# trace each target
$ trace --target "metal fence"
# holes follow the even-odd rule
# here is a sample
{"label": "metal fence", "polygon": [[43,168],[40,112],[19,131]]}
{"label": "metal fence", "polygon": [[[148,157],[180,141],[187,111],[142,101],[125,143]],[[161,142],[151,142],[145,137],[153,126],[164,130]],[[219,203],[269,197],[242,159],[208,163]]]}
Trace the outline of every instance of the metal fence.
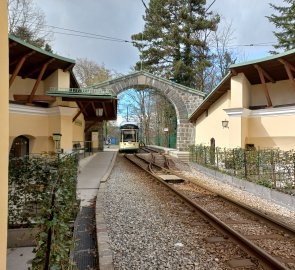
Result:
{"label": "metal fence", "polygon": [[291,194],[295,194],[295,154],[294,150],[284,151],[277,149],[271,149],[249,150],[238,148],[233,149],[219,148],[214,148],[202,145],[190,146],[190,160],[204,166],[224,172],[224,173],[248,180],[264,186],[282,191]]}

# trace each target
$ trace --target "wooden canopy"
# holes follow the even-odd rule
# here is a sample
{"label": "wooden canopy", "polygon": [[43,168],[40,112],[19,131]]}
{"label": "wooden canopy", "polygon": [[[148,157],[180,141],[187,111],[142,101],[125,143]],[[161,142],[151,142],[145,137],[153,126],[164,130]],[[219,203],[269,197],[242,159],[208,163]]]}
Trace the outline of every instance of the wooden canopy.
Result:
{"label": "wooden canopy", "polygon": [[[78,88],[76,89],[68,89],[67,91],[61,90],[52,90],[47,92],[47,95],[51,97],[61,97],[63,101],[71,101],[76,102],[79,108],[79,111],[72,120],[75,121],[78,116],[82,113],[84,116],[85,121],[93,121],[95,122],[105,120],[116,120],[117,116],[117,98],[114,96],[106,94],[102,95],[94,92],[88,93],[89,89]],[[100,112],[97,110],[100,109]]]}
{"label": "wooden canopy", "polygon": [[278,54],[264,58],[239,64],[235,64],[230,66],[230,71],[213,91],[205,98],[203,102],[189,118],[189,121],[192,122],[196,121],[208,108],[226,92],[231,89],[231,77],[236,75],[240,73],[243,73],[252,85],[261,84],[263,88],[267,103],[259,107],[271,107],[273,106],[271,98],[269,94],[267,83],[274,83],[277,81],[285,80],[289,80],[295,92],[295,83],[294,79],[295,69],[295,49],[279,54]]}

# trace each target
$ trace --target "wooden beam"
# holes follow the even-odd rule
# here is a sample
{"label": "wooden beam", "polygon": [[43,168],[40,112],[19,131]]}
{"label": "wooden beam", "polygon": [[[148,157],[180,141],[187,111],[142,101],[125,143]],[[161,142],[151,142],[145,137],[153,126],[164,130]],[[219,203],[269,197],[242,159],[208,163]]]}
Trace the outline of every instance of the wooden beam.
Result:
{"label": "wooden beam", "polygon": [[294,65],[293,67],[290,63],[283,59],[279,59],[279,63],[280,62],[283,64],[288,76],[294,91],[295,91],[295,84],[294,77],[292,73],[292,70],[295,71]]}
{"label": "wooden beam", "polygon": [[266,77],[270,82],[275,83],[276,81],[262,68],[257,64],[255,64],[254,67],[258,70],[259,70],[263,73],[264,77]]}
{"label": "wooden beam", "polygon": [[18,62],[17,65],[14,70],[10,78],[9,82],[9,86],[10,88],[13,83],[15,79],[18,74],[18,73],[26,60],[26,59],[35,53],[35,51],[31,51],[33,52],[28,53],[21,58]]}
{"label": "wooden beam", "polygon": [[260,79],[263,86],[263,89],[267,100],[268,106],[268,107],[272,107],[272,103],[270,98],[267,86],[265,80],[264,74],[262,70],[259,65],[254,65],[257,70],[259,74]]}
{"label": "wooden beam", "polygon": [[231,73],[235,76],[239,74],[238,73],[235,69],[231,69]]}
{"label": "wooden beam", "polygon": [[97,102],[112,103],[112,101],[115,99],[108,99],[96,98],[94,95],[93,98],[82,98],[78,96],[80,95],[84,95],[81,93],[77,94],[72,96],[74,97],[62,97],[62,100],[65,101],[83,102],[85,102],[91,100],[95,101],[97,104]]}
{"label": "wooden beam", "polygon": [[93,101],[92,100],[91,104],[93,111],[94,109],[94,113],[96,116],[96,109]]}
{"label": "wooden beam", "polygon": [[113,102],[113,107],[114,115],[116,118],[117,112],[117,103],[115,99]]}
{"label": "wooden beam", "polygon": [[294,72],[295,72],[295,67],[287,61],[281,58],[277,60],[283,64],[285,65],[283,66],[288,66],[290,69],[291,70]]}
{"label": "wooden beam", "polygon": [[105,117],[107,118],[108,117],[108,113],[106,107],[106,103],[102,103],[103,108]]}
{"label": "wooden beam", "polygon": [[15,42],[13,42],[9,44],[9,48],[11,48],[17,45],[17,43]]}
{"label": "wooden beam", "polygon": [[[32,102],[33,101],[38,101],[49,102],[53,102],[57,99],[55,97],[44,95],[34,95]],[[14,96],[14,100],[17,101],[27,101],[29,97],[29,95],[12,95]]]}
{"label": "wooden beam", "polygon": [[83,108],[83,105],[79,102],[77,102],[77,103],[85,116],[89,116],[88,115],[85,109],[92,103],[90,102],[88,102]]}
{"label": "wooden beam", "polygon": [[73,68],[75,64],[70,64],[69,66],[62,70],[65,72],[68,71]]}
{"label": "wooden beam", "polygon": [[79,116],[82,112],[82,110],[79,110],[72,120],[73,123]]}
{"label": "wooden beam", "polygon": [[28,99],[28,102],[29,104],[32,103],[33,98],[41,81],[44,74],[49,64],[49,60],[47,63],[43,64],[41,71],[39,73],[38,78],[37,78],[33,88],[30,95]]}
{"label": "wooden beam", "polygon": [[33,51],[32,52],[22,55],[24,56],[19,57],[13,61],[11,61],[9,62],[9,66],[12,66],[20,61],[19,59],[20,59],[24,57],[28,57],[36,53],[37,52]]}
{"label": "wooden beam", "polygon": [[[37,67],[28,73],[21,77],[24,79],[28,78],[29,77],[38,71],[43,67],[41,66],[37,66]],[[51,59],[44,63],[43,64],[43,65],[47,63],[50,64],[56,60],[55,58],[51,58]]]}
{"label": "wooden beam", "polygon": [[84,132],[87,132],[91,127],[97,123],[97,121],[94,121],[88,125],[84,130]]}

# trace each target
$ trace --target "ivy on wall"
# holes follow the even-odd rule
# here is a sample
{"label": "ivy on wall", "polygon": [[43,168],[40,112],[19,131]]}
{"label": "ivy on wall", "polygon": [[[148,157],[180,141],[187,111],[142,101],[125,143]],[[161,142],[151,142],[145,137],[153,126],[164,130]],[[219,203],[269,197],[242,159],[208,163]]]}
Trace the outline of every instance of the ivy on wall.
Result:
{"label": "ivy on wall", "polygon": [[249,150],[240,148],[231,149],[223,148],[214,148],[202,145],[196,145],[189,148],[191,161],[210,168],[221,171],[227,174],[231,175],[271,188],[290,194],[295,194],[295,154],[294,150],[287,151],[283,151],[279,149],[253,149]]}
{"label": "ivy on wall", "polygon": [[76,192],[78,165],[78,154],[73,154],[60,157],[50,155],[46,156],[37,156],[14,159],[10,160],[9,175],[9,221],[10,227],[19,227],[34,226],[40,229],[36,240],[37,246],[34,251],[35,255],[32,264],[32,269],[68,269],[70,265],[70,251],[73,246],[73,224],[79,209],[79,202],[76,196]]}

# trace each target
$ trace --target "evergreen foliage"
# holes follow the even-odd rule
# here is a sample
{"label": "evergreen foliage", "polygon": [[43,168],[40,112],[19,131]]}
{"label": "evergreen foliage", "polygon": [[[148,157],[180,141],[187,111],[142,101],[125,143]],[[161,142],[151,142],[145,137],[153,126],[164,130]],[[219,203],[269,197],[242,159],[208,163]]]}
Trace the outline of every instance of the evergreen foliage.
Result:
{"label": "evergreen foliage", "polygon": [[[287,3],[287,6],[277,6],[271,3],[269,4],[273,9],[279,13],[278,15],[274,14],[267,16],[267,17],[271,23],[272,22],[278,30],[279,31],[274,31],[274,35],[276,36],[278,44],[274,45],[274,49],[278,49],[289,50],[295,48],[295,30],[294,26],[295,22],[295,1],[293,0],[284,0],[285,3]],[[275,53],[277,52],[273,52],[271,53]]]}
{"label": "evergreen foliage", "polygon": [[219,16],[206,11],[205,6],[206,0],[150,0],[148,8],[144,17],[145,25],[143,32],[133,35],[134,46],[138,48],[141,54],[141,58],[142,62],[137,62],[136,69],[142,68],[153,73],[171,79],[176,82],[190,87],[194,87],[203,91],[203,83],[198,82],[197,78],[197,74],[202,74],[206,68],[211,65],[209,49],[207,41],[208,32],[215,31],[219,22]]}

